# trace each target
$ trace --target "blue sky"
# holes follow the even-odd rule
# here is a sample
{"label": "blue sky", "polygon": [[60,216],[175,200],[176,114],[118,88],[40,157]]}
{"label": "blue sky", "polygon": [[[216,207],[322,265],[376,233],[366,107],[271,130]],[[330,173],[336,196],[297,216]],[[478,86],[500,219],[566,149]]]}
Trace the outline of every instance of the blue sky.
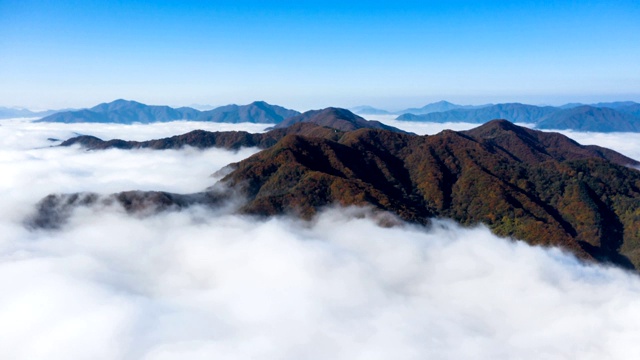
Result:
{"label": "blue sky", "polygon": [[364,104],[388,108],[416,106],[443,99],[469,104],[515,101],[543,104],[640,99],[640,2],[636,1],[345,1],[61,1],[0,0],[0,105],[50,108],[90,106],[120,97],[152,104],[187,105],[195,103],[218,105],[262,100],[301,110],[333,105],[347,107]]}

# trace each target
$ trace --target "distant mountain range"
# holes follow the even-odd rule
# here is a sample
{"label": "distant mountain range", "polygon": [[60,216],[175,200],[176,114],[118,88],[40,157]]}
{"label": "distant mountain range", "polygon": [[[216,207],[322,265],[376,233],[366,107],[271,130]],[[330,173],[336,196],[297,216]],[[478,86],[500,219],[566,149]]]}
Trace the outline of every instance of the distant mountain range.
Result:
{"label": "distant mountain range", "polygon": [[[395,119],[405,121],[428,122],[465,122],[481,124],[494,119],[504,119],[518,123],[529,123],[540,129],[550,129],[604,132],[640,132],[640,104],[630,101],[588,104],[573,103],[560,106],[539,106],[516,103],[477,105],[458,105],[443,100],[417,108],[406,109],[401,112],[392,112],[367,106],[354,107],[356,113],[367,115],[389,115],[402,113]],[[188,107],[173,108],[168,106],[154,106],[126,100],[117,100],[87,109],[64,111],[33,112],[23,109],[0,108],[0,118],[29,117],[44,116],[37,122],[53,122],[72,123],[81,122],[135,124],[184,120],[235,123],[243,122],[273,124],[279,124],[284,121],[302,115],[297,111],[259,101],[246,105],[227,105],[204,111]],[[378,123],[382,130],[386,125]],[[296,119],[281,126],[287,126]]]}
{"label": "distant mountain range", "polygon": [[398,117],[397,120],[432,122],[459,122],[484,123],[494,119],[506,119],[513,122],[528,123],[534,118],[541,118],[558,110],[557,108],[551,107],[541,107],[516,103],[510,103],[506,104],[500,104],[474,109],[457,109],[440,112],[434,112],[422,115],[404,114]]}
{"label": "distant mountain range", "polygon": [[[244,146],[256,146],[264,150],[225,169],[220,185],[194,194],[133,191],[116,194],[106,198],[93,194],[50,195],[40,203],[37,212],[28,222],[32,227],[58,227],[76,206],[118,202],[130,213],[178,209],[194,205],[218,206],[235,194],[242,194],[246,200],[237,211],[241,213],[265,216],[289,213],[308,219],[325,207],[333,204],[367,206],[389,212],[407,221],[428,225],[431,218],[450,218],[464,225],[485,224],[496,234],[521,239],[531,244],[560,246],[580,257],[638,269],[640,263],[640,188],[640,171],[626,166],[640,166],[638,162],[606,148],[580,145],[564,135],[528,129],[503,120],[494,120],[472,130],[460,132],[446,130],[436,135],[422,136],[375,128],[375,124],[349,114],[347,110],[329,108],[300,116],[303,120],[260,134],[197,131],[174,137],[143,142],[99,139],[85,136],[66,140],[62,146],[79,144],[89,149],[132,148],[172,149],[184,146],[238,148]],[[381,216],[379,221],[393,224],[394,218]],[[349,122],[354,130],[343,131],[331,125],[346,129]]]}
{"label": "distant mountain range", "polygon": [[[440,101],[423,107],[403,110],[396,120],[428,122],[457,122],[484,123],[494,119],[506,119],[514,122],[535,124],[538,129],[568,129],[580,131],[613,132],[640,132],[640,104],[631,101],[619,102],[599,103],[587,105],[578,103],[572,103],[557,107],[549,106],[537,106],[518,103],[493,104],[477,106],[465,106],[453,104],[445,101]],[[376,112],[371,115],[383,114],[384,110],[362,106],[357,108],[363,115],[369,108]]]}
{"label": "distant mountain range", "polygon": [[325,108],[327,109],[309,111],[281,122],[270,131],[263,133],[253,134],[243,131],[221,132],[209,132],[201,130],[196,130],[186,134],[163,139],[144,141],[128,141],[117,139],[105,141],[93,136],[82,135],[64,141],[60,146],[67,146],[80,145],[89,150],[100,150],[113,148],[124,149],[146,148],[157,149],[178,149],[186,145],[198,148],[206,148],[215,147],[236,150],[242,147],[254,147],[265,148],[270,147],[285,136],[290,134],[320,137],[330,139],[335,137],[343,132],[364,129],[377,129],[406,134],[407,132],[381,123],[377,121],[368,121],[356,115],[345,109],[335,108]]}
{"label": "distant mountain range", "polygon": [[109,103],[103,103],[89,109],[59,112],[42,118],[37,122],[51,122],[74,123],[78,122],[115,123],[125,124],[163,122],[179,120],[186,120],[237,123],[241,122],[260,123],[280,123],[283,119],[300,114],[299,112],[274,105],[261,101],[257,101],[247,105],[228,105],[205,111],[201,111],[190,107],[173,108],[168,106],[152,106],[133,101],[124,100],[120,99]]}
{"label": "distant mountain range", "polygon": [[536,127],[540,129],[570,129],[580,131],[609,132],[615,131],[624,132],[640,132],[640,118],[630,111],[631,107],[619,108],[617,110],[607,107],[597,107],[586,105],[581,106],[555,111],[539,119],[536,123]]}
{"label": "distant mountain range", "polygon": [[53,110],[37,111],[35,112],[27,109],[21,108],[16,108],[0,107],[0,119],[21,118],[34,118],[46,116],[55,113],[59,111]]}
{"label": "distant mountain range", "polygon": [[480,105],[459,105],[444,100],[428,104],[420,108],[409,108],[398,111],[389,111],[366,105],[358,106],[351,108],[350,110],[357,114],[368,115],[399,115],[406,114],[421,115],[458,109],[476,109],[493,105],[494,104]]}

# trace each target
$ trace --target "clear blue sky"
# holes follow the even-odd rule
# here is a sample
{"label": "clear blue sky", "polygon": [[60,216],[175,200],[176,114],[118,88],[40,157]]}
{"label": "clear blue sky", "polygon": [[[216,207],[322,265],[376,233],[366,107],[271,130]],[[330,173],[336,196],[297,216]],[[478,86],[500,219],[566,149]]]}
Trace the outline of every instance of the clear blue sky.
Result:
{"label": "clear blue sky", "polygon": [[0,0],[0,105],[52,108],[89,106],[118,98],[132,99],[151,104],[172,105],[246,103],[259,99],[301,110],[332,105],[346,107],[365,104],[388,108],[415,106],[443,99],[468,104],[514,101],[556,104],[572,101],[640,100],[640,1],[290,1],[58,1]]}

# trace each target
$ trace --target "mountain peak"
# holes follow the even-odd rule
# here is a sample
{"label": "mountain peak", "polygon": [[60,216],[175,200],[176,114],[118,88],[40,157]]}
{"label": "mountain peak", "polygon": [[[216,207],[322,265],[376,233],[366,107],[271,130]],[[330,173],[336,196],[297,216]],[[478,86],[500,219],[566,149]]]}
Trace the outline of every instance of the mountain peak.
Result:
{"label": "mountain peak", "polygon": [[534,130],[514,124],[506,120],[500,119],[490,121],[478,127],[462,133],[488,145],[497,147],[520,161],[536,163],[553,159],[560,161],[571,160],[581,160],[591,158],[598,158],[613,162],[619,165],[626,166],[630,165],[635,166],[640,165],[637,161],[609,149],[593,146],[583,146],[568,137],[558,133]]}
{"label": "mountain peak", "polygon": [[305,122],[327,127],[342,131],[349,131],[366,128],[387,130],[395,132],[406,133],[405,131],[389,126],[377,121],[369,121],[357,115],[346,109],[333,107],[317,110],[311,110],[299,115],[285,120],[274,128],[285,128],[296,123]]}
{"label": "mountain peak", "polygon": [[526,128],[517,125],[505,119],[495,119],[485,123],[482,125],[468,131],[466,132],[478,137],[493,137],[496,133],[505,131],[520,132],[524,131]]}

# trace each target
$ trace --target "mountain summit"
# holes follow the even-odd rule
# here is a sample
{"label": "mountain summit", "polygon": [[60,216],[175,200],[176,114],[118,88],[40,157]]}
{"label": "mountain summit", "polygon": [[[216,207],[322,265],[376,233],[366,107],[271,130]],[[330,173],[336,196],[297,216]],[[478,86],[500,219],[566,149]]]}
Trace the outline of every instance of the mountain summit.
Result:
{"label": "mountain summit", "polygon": [[340,108],[329,107],[321,110],[311,110],[297,116],[292,117],[283,121],[274,127],[276,129],[281,128],[285,128],[297,123],[312,123],[318,125],[332,128],[343,131],[350,131],[367,128],[388,130],[395,132],[406,132],[404,131],[384,124],[378,121],[369,121],[355,114],[348,110]]}

